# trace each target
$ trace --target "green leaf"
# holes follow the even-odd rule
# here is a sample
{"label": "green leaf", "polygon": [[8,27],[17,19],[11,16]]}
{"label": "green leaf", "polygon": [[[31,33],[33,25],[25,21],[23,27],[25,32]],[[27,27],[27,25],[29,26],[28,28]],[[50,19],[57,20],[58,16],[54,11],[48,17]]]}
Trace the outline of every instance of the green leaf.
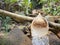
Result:
{"label": "green leaf", "polygon": [[18,1],[19,0],[10,0],[11,3],[14,3]]}
{"label": "green leaf", "polygon": [[5,3],[8,3],[6,4],[10,3],[14,3],[20,0],[5,0]]}

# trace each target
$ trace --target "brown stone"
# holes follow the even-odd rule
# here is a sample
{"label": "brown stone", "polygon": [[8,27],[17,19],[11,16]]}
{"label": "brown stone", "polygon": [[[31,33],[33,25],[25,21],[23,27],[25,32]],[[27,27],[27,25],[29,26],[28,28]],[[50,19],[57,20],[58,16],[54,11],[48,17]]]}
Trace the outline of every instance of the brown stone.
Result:
{"label": "brown stone", "polygon": [[10,33],[9,31],[8,38],[9,41],[8,42],[8,45],[11,45],[9,44],[14,45],[32,45],[31,41],[20,29],[17,28],[13,29]]}
{"label": "brown stone", "polygon": [[49,39],[50,45],[60,45],[60,40],[55,34],[51,32],[49,35]]}

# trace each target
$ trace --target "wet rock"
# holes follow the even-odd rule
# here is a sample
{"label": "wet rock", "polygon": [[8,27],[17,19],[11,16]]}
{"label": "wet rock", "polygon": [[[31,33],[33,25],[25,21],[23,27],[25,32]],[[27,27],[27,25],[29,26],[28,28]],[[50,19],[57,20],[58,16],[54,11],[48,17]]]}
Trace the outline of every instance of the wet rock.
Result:
{"label": "wet rock", "polygon": [[11,45],[9,44],[14,45],[32,45],[31,41],[20,29],[17,28],[13,29],[13,30],[9,32],[8,37],[8,41],[9,39],[8,44],[9,45]]}
{"label": "wet rock", "polygon": [[60,45],[60,40],[55,34],[51,32],[49,35],[49,39],[50,45]]}

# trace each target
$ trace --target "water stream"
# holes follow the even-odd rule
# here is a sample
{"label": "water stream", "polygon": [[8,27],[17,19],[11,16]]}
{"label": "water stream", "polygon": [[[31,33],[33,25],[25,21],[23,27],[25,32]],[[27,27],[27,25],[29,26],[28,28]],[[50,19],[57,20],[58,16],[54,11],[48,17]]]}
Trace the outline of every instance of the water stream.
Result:
{"label": "water stream", "polygon": [[42,37],[33,37],[32,40],[32,45],[49,45],[49,37],[46,35]]}

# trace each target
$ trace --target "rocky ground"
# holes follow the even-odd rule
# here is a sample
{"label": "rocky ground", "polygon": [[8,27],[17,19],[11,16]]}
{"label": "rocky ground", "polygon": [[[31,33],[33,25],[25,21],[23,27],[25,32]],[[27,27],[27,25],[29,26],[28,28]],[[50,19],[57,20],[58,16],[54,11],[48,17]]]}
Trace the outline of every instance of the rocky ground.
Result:
{"label": "rocky ground", "polygon": [[[1,30],[0,33],[0,45],[3,45],[1,44],[6,45],[4,44],[9,45],[32,45],[31,40],[32,42],[31,37],[30,31],[31,32],[29,25],[31,24],[31,23],[27,21],[28,22],[21,23],[15,22],[11,24],[10,28],[11,28],[10,31],[10,32],[5,33],[4,30]],[[49,39],[50,45],[60,45],[60,39],[51,31],[49,31]],[[1,22],[0,24],[2,24]],[[11,27],[11,26],[12,26],[13,27]],[[8,43],[7,44],[7,42],[8,42]]]}

